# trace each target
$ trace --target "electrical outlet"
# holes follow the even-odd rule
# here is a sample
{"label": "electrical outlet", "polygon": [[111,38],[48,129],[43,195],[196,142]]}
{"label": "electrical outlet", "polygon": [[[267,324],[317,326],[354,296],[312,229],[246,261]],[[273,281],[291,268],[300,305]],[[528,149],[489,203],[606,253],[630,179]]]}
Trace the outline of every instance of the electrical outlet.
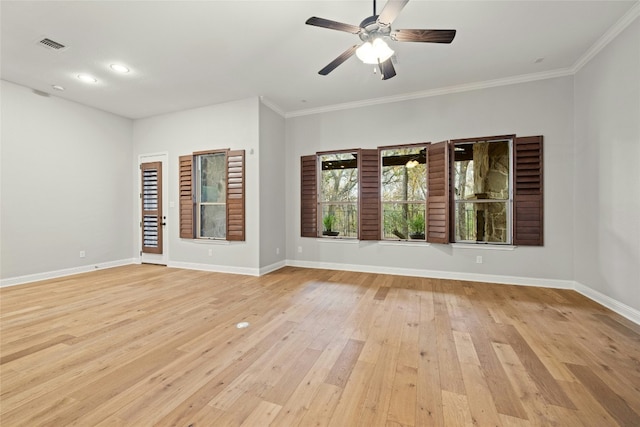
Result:
{"label": "electrical outlet", "polygon": [[302,246],[298,246],[298,253],[302,253]]}
{"label": "electrical outlet", "polygon": [[279,255],[280,251],[280,248],[276,248],[276,255]]}
{"label": "electrical outlet", "polygon": [[208,255],[211,256],[213,255],[213,253],[212,249],[208,249]]}
{"label": "electrical outlet", "polygon": [[80,258],[84,258],[86,256],[85,251],[80,251],[79,256]]}
{"label": "electrical outlet", "polygon": [[478,264],[482,264],[483,262],[483,257],[481,256],[476,256],[476,263]]}

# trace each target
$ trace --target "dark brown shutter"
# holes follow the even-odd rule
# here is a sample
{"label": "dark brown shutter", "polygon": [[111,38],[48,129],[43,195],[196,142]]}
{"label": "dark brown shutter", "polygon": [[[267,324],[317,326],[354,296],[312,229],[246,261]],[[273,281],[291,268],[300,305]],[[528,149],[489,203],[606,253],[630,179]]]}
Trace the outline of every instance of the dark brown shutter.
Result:
{"label": "dark brown shutter", "polygon": [[245,150],[232,150],[227,152],[227,186],[226,201],[227,219],[226,240],[231,241],[245,241]]}
{"label": "dark brown shutter", "polygon": [[532,136],[530,137],[519,137],[515,139],[514,148],[514,176],[513,245],[543,246],[543,136]]}
{"label": "dark brown shutter", "polygon": [[379,155],[377,149],[360,149],[358,158],[359,162],[358,166],[359,176],[359,240],[380,240],[380,196]]}
{"label": "dark brown shutter", "polygon": [[194,212],[195,208],[195,204],[193,188],[193,155],[179,156],[179,193],[180,213],[179,217],[180,227],[180,237],[191,239],[195,237]]}
{"label": "dark brown shutter", "polygon": [[317,194],[317,155],[301,156],[301,237],[318,237],[317,222],[317,211],[318,207]]}
{"label": "dark brown shutter", "polygon": [[427,159],[427,199],[426,238],[427,242],[436,243],[448,243],[450,234],[449,225],[449,208],[450,204],[449,195],[449,145],[448,141],[438,143],[429,145]]}

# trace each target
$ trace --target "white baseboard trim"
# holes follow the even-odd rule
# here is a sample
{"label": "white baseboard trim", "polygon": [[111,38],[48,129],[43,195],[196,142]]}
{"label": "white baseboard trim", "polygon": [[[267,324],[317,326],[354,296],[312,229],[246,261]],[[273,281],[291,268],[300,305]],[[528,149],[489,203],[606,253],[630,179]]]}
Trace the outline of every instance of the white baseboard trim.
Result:
{"label": "white baseboard trim", "polygon": [[604,294],[578,282],[574,282],[574,289],[581,294],[594,301],[604,306],[635,323],[640,325],[640,311],[639,311]]}
{"label": "white baseboard trim", "polygon": [[286,261],[283,260],[272,264],[267,266],[261,267],[259,270],[259,275],[261,276],[280,269],[286,266],[287,265]]}
{"label": "white baseboard trim", "polygon": [[514,276],[493,275],[432,270],[415,269],[348,264],[328,263],[309,261],[291,260],[287,260],[287,265],[296,267],[350,271],[370,273],[400,275],[407,276],[454,280],[471,281],[492,283],[530,286],[563,289],[574,289],[574,282],[570,280],[544,279]]}
{"label": "white baseboard trim", "polygon": [[258,276],[260,275],[260,269],[256,268],[240,267],[197,263],[179,262],[168,262],[167,267],[187,269],[222,273],[239,274],[243,275]]}
{"label": "white baseboard trim", "polygon": [[82,273],[94,271],[100,269],[110,268],[133,264],[137,261],[133,258],[129,259],[126,259],[100,263],[89,265],[70,268],[21,276],[3,279],[0,280],[0,287],[12,286],[39,281],[57,278]]}

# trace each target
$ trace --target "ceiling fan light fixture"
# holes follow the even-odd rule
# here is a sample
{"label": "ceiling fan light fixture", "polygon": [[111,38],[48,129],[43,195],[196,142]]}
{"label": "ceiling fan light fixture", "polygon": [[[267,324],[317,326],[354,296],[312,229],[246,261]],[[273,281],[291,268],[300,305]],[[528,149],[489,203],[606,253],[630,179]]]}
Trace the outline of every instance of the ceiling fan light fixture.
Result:
{"label": "ceiling fan light fixture", "polygon": [[406,163],[405,167],[409,169],[413,168],[419,164],[419,162],[417,160],[413,159],[411,160],[410,160]]}
{"label": "ceiling fan light fixture", "polygon": [[376,64],[381,63],[389,59],[394,53],[394,52],[382,38],[376,38],[371,42],[367,41],[360,46],[356,51],[357,56],[364,64]]}

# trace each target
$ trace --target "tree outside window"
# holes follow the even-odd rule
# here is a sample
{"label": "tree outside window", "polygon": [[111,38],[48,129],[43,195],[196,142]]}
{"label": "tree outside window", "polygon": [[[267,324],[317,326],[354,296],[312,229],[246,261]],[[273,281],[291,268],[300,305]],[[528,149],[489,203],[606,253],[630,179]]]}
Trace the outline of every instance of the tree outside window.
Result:
{"label": "tree outside window", "polygon": [[319,155],[320,169],[320,183],[319,206],[321,214],[319,226],[323,236],[337,236],[349,238],[358,238],[358,169],[356,153],[331,153]]}
{"label": "tree outside window", "polygon": [[511,211],[510,206],[511,200],[510,181],[511,140],[505,140],[481,141],[457,143],[454,146],[454,168],[453,166],[455,208],[454,219],[454,228],[455,242],[470,242],[499,243],[509,244],[511,240]]}
{"label": "tree outside window", "polygon": [[426,178],[426,145],[419,146],[389,147],[380,150],[382,164],[381,179],[383,222],[383,239],[392,240],[405,239],[425,240]]}

